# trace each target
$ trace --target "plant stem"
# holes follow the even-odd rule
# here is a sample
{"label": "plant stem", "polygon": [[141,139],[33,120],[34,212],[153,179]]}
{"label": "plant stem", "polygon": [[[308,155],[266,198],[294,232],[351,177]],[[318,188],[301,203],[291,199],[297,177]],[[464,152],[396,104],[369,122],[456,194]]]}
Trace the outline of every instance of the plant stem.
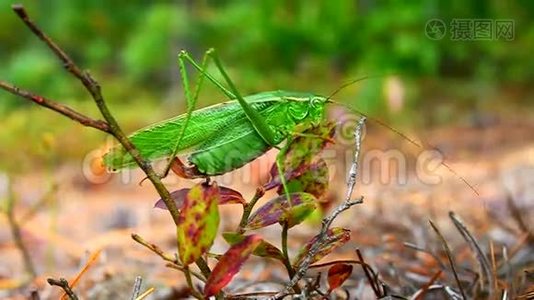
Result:
{"label": "plant stem", "polygon": [[249,203],[248,203],[244,206],[243,213],[242,217],[239,224],[237,232],[243,233],[245,231],[244,229],[247,224],[248,219],[251,213],[253,208],[259,199],[261,199],[265,193],[265,191],[262,187],[258,187],[254,196]]}
{"label": "plant stem", "polygon": [[184,266],[184,272],[186,279],[188,285],[191,291],[191,293],[195,298],[200,299],[204,299],[203,295],[198,292],[195,288],[192,281],[191,273],[188,266]]}

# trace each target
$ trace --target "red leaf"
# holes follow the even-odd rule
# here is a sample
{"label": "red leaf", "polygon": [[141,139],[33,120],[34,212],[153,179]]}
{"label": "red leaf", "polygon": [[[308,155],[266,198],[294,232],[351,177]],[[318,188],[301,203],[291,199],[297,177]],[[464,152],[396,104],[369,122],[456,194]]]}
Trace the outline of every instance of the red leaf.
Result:
{"label": "red leaf", "polygon": [[220,258],[218,263],[212,271],[208,279],[204,288],[204,296],[209,297],[216,294],[230,282],[235,275],[240,269],[242,265],[249,257],[257,246],[261,243],[262,239],[257,235],[244,236],[243,240],[234,245]]}
{"label": "red leaf", "polygon": [[296,225],[303,221],[316,207],[316,199],[311,194],[303,193],[292,193],[289,195],[291,202],[291,206],[288,202],[286,194],[281,195],[269,201],[257,210],[250,216],[245,229],[252,230],[262,228],[277,223],[288,222],[289,227]]}
{"label": "red leaf", "polygon": [[[326,234],[330,242],[322,246],[312,259],[310,263],[315,263],[324,257],[329,254],[336,248],[344,244],[350,240],[350,230],[339,227],[333,227],[328,230]],[[294,260],[293,266],[298,267],[311,248],[314,243],[318,240],[318,235],[307,242],[305,246],[303,246]]]}
{"label": "red leaf", "polygon": [[[184,188],[172,192],[170,193],[171,197],[174,201],[175,202],[178,209],[181,209],[185,198],[190,189],[188,188]],[[168,209],[163,200],[161,198],[155,203],[154,207],[166,210],[168,210]]]}
{"label": "red leaf", "polygon": [[225,187],[221,186],[219,187],[220,193],[220,199],[219,204],[240,204],[245,205],[246,203],[245,199],[243,198],[242,194],[235,190]]}
{"label": "red leaf", "polygon": [[336,288],[341,286],[350,276],[352,272],[353,268],[353,266],[348,264],[345,264],[339,263],[334,265],[328,270],[327,281],[328,279],[329,288],[329,292],[330,292]]}
{"label": "red leaf", "polygon": [[[219,189],[220,196],[219,199],[218,204],[222,205],[227,204],[240,204],[244,205],[246,202],[241,194],[237,191],[226,187],[220,186]],[[183,188],[170,193],[171,197],[175,202],[178,209],[181,209],[183,205],[183,202],[186,196],[190,189],[188,188]],[[168,209],[162,199],[160,199],[155,203],[154,207],[166,210]],[[203,185],[207,185],[204,182]]]}
{"label": "red leaf", "polygon": [[[261,243],[257,246],[253,253],[253,255],[261,257],[271,258],[283,261],[284,258],[282,253],[277,247],[262,239]],[[242,234],[234,232],[223,232],[223,237],[231,246],[243,240],[245,238]]]}
{"label": "red leaf", "polygon": [[179,257],[182,263],[186,265],[191,264],[199,258],[210,249],[217,233],[219,222],[218,201],[219,203],[219,189],[215,181],[212,185],[202,184],[198,184],[189,190],[184,199],[182,208],[180,212],[179,224],[177,228],[178,249]]}

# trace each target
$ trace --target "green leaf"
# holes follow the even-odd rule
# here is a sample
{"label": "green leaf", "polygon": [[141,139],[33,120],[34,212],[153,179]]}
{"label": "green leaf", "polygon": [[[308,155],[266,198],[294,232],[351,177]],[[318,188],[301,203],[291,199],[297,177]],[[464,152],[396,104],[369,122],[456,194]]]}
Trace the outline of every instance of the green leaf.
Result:
{"label": "green leaf", "polygon": [[212,245],[218,229],[219,221],[218,203],[220,198],[219,189],[215,181],[212,185],[198,184],[191,188],[184,199],[182,208],[180,212],[180,217],[179,224],[177,228],[178,249],[180,261],[185,265],[191,264],[209,250]]}
{"label": "green leaf", "polygon": [[[339,227],[333,227],[328,230],[326,234],[329,243],[321,245],[319,251],[312,257],[311,264],[315,263],[324,257],[329,254],[336,248],[341,246],[350,240],[350,230]],[[317,235],[307,242],[305,246],[302,247],[298,254],[294,259],[293,266],[298,267],[310,250],[313,244],[317,241],[319,236]]]}
{"label": "green leaf", "polygon": [[257,235],[244,236],[242,240],[232,246],[219,260],[209,277],[204,288],[204,296],[209,297],[216,294],[230,282],[234,276],[240,269],[242,265],[249,257],[262,241],[261,237]]}
{"label": "green leaf", "polygon": [[287,222],[290,228],[300,223],[316,209],[316,200],[313,195],[306,193],[292,193],[288,195],[292,204],[288,203],[287,195],[281,195],[269,201],[257,210],[250,216],[246,226],[244,227],[248,230],[252,230],[262,228],[277,223]]}

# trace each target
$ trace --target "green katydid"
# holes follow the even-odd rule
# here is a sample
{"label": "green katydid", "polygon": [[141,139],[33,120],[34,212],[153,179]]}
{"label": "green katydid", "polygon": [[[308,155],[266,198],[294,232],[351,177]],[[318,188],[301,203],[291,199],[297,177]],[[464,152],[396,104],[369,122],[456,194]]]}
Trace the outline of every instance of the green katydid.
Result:
{"label": "green katydid", "polygon": [[[145,159],[152,160],[170,157],[172,159],[178,154],[189,153],[189,161],[193,166],[184,174],[188,177],[205,177],[223,174],[238,168],[263,154],[271,148],[280,144],[294,131],[296,126],[300,124],[318,125],[324,118],[325,105],[328,100],[326,97],[305,93],[279,91],[265,92],[243,97],[239,93],[225,71],[213,50],[207,50],[201,65],[197,64],[186,51],[182,51],[179,56],[179,61],[188,109],[187,113],[146,127],[132,134],[130,138]],[[204,76],[213,83],[231,100],[229,101],[193,111]],[[136,165],[133,159],[122,147],[117,146],[105,155],[104,162],[111,169],[119,169]],[[201,73],[193,96],[189,88],[189,79],[184,67],[186,62],[190,63]],[[211,57],[231,90],[228,90],[211,75],[205,71],[208,57]],[[230,159],[226,158],[231,151],[239,151],[239,157],[235,156]],[[283,155],[278,155],[277,163]]]}
{"label": "green katydid", "polygon": [[[169,163],[165,169],[164,176],[171,169],[180,176],[188,178],[207,177],[223,174],[239,168],[265,153],[272,147],[276,147],[292,135],[297,127],[304,128],[320,124],[325,118],[325,107],[327,103],[339,103],[329,99],[337,92],[354,81],[342,86],[330,96],[326,97],[310,93],[279,91],[263,92],[243,97],[227,74],[213,49],[209,49],[204,55],[200,65],[185,51],[179,53],[179,63],[184,91],[187,103],[187,113],[150,125],[133,133],[129,137],[144,158],[150,161],[169,157]],[[194,110],[204,78],[208,79],[228,97],[229,101]],[[122,146],[115,146],[104,156],[104,163],[109,169],[116,170],[136,166],[133,159]],[[205,71],[209,58],[211,58],[230,89],[225,87],[211,75]],[[186,61],[200,72],[193,95],[189,86],[189,79],[186,69]],[[285,189],[285,182],[281,165],[286,147],[282,147],[276,159],[281,182]],[[175,157],[179,154],[188,154],[188,160],[192,167],[186,167]],[[398,131],[379,121],[375,120],[419,147],[423,147]],[[239,155],[229,155],[236,152]],[[454,171],[444,164],[449,170]],[[460,178],[471,187],[464,179]]]}

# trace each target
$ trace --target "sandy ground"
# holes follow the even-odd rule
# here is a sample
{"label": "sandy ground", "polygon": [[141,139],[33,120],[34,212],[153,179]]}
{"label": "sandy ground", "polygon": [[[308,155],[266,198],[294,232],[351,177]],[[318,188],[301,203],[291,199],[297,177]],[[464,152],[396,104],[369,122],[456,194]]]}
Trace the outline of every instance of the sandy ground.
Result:
{"label": "sandy ground", "polygon": [[[427,220],[434,220],[453,249],[459,262],[476,266],[475,260],[448,217],[449,210],[458,214],[486,250],[492,242],[498,258],[505,247],[509,253],[518,245],[529,253],[528,245],[507,200],[512,199],[527,224],[534,224],[534,126],[526,124],[500,124],[496,127],[480,128],[449,128],[425,133],[425,139],[445,153],[447,163],[455,173],[442,166],[435,168],[432,152],[422,151],[388,135],[370,130],[365,140],[358,186],[354,195],[365,195],[365,202],[340,216],[335,225],[352,229],[352,240],[324,262],[336,258],[355,259],[354,248],[360,248],[368,261],[379,270],[385,279],[426,283],[436,267],[426,255],[403,247],[401,243],[408,242],[437,252],[437,239]],[[136,275],[144,277],[145,287],[155,286],[157,296],[168,294],[171,287],[184,287],[182,274],[166,267],[163,261],[133,241],[129,234],[136,233],[171,253],[176,251],[174,228],[168,212],[152,207],[158,197],[148,181],[141,185],[142,174],[134,170],[127,176],[115,173],[104,183],[91,183],[83,173],[81,165],[62,165],[50,172],[41,171],[14,178],[13,184],[18,200],[15,214],[20,218],[47,193],[53,183],[57,184],[57,190],[36,214],[22,224],[22,233],[39,277],[28,286],[17,288],[25,277],[21,254],[14,243],[5,215],[0,216],[0,298],[11,297],[23,299],[32,288],[39,290],[42,299],[55,298],[59,293],[58,289],[49,287],[44,280],[49,277],[74,277],[92,252],[102,250],[99,258],[75,288],[81,297],[95,299],[128,298]],[[280,286],[270,285],[265,281],[282,282],[287,276],[280,263],[270,260],[255,259],[236,278],[228,289],[244,289],[251,282],[263,282],[262,289],[275,290]],[[251,167],[215,180],[242,192],[246,199],[251,199],[256,186],[268,179],[265,175],[274,156],[274,152],[253,163]],[[341,143],[325,152],[332,176],[328,208],[341,199],[345,192],[345,175],[352,150]],[[320,222],[312,221],[290,230],[290,254],[295,254],[300,246],[316,232]],[[221,206],[221,232],[232,230],[239,221],[241,210],[238,205]],[[278,246],[280,228],[276,225],[257,231]],[[171,190],[192,184],[172,178],[165,179]],[[229,247],[218,237],[211,252],[222,253]],[[403,279],[390,275],[391,264],[404,271]],[[528,267],[519,255],[526,255],[519,250],[517,273]],[[387,162],[401,152],[404,164]],[[369,295],[369,288],[363,288],[360,295]],[[530,255],[530,269],[534,259]]]}

